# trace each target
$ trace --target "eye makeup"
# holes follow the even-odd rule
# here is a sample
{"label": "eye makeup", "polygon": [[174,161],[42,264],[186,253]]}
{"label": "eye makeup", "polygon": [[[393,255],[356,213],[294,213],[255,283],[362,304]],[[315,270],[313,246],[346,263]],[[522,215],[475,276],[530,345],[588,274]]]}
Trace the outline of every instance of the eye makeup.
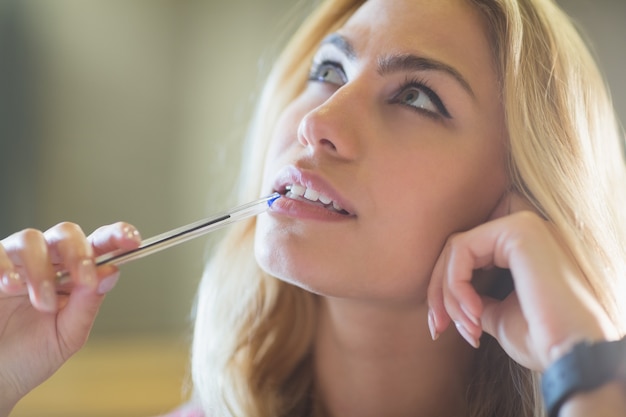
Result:
{"label": "eye makeup", "polygon": [[[447,119],[452,119],[452,117],[440,98],[434,90],[430,88],[425,80],[414,76],[407,76],[403,83],[397,88],[397,93],[388,101],[391,103],[404,105],[417,111],[433,117],[443,117]],[[407,98],[406,93],[412,90],[417,91],[419,96],[420,93],[425,95],[431,103],[433,108],[427,108],[424,106],[419,106],[411,105]]]}

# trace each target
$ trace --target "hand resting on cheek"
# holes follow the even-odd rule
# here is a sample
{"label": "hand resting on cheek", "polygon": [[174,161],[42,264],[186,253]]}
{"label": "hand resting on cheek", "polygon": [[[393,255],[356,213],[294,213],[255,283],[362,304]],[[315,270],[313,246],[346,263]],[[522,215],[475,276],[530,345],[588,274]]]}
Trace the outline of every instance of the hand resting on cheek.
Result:
{"label": "hand resting on cheek", "polygon": [[[519,194],[511,193],[502,199],[488,222],[466,232],[455,234],[449,238],[435,266],[428,292],[429,312],[429,325],[434,339],[453,323],[459,332],[472,346],[477,347],[483,331],[496,338],[508,355],[523,366],[540,372],[569,350],[575,343],[585,340],[613,340],[619,338],[619,333],[594,295],[585,277],[571,255],[561,244],[557,229],[542,217]],[[473,271],[493,267],[509,269],[515,289],[501,301],[479,294],[472,282]],[[495,279],[504,279],[495,275]]]}

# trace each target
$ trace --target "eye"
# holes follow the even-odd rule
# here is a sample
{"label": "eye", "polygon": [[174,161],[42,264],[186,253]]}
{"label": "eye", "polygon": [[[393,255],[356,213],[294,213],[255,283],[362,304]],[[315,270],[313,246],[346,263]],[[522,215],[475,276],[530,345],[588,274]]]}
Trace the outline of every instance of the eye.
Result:
{"label": "eye", "polygon": [[390,100],[393,103],[404,105],[421,112],[425,112],[431,116],[442,116],[446,118],[451,118],[451,116],[437,94],[422,82],[416,81],[407,81],[399,88],[399,92]]}
{"label": "eye", "polygon": [[396,96],[396,100],[401,103],[414,107],[419,108],[435,112],[439,111],[432,101],[425,93],[420,90],[416,88],[408,88]]}
{"label": "eye", "polygon": [[343,69],[339,64],[329,61],[326,61],[316,64],[315,63],[309,73],[309,80],[332,84],[332,85],[341,86],[347,82],[347,78]]}

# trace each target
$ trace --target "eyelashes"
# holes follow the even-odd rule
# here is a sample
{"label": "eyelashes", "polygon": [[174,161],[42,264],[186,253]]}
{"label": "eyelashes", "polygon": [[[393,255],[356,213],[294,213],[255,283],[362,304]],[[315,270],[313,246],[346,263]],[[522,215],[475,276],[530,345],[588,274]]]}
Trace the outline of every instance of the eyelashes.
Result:
{"label": "eyelashes", "polygon": [[[426,81],[415,76],[407,76],[403,82],[394,90],[395,92],[387,102],[390,104],[397,104],[432,118],[439,119],[453,119],[438,94],[430,87]],[[339,88],[348,82],[348,78],[342,65],[338,62],[327,59],[323,59],[314,61],[308,75],[309,82],[318,82],[330,85]]]}

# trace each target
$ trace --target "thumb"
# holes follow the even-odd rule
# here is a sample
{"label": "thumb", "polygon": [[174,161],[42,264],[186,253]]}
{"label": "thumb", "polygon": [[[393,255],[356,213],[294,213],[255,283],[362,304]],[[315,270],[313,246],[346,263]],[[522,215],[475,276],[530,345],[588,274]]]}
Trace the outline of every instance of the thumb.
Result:
{"label": "thumb", "polygon": [[76,286],[68,297],[66,304],[59,312],[57,320],[58,336],[62,348],[66,355],[70,356],[81,348],[87,340],[98,312],[107,292],[111,290],[119,278],[119,271],[115,270],[114,272],[100,280],[99,284],[96,288],[81,286]]}
{"label": "thumb", "polygon": [[516,334],[526,334],[527,325],[526,321],[521,312],[517,293],[511,292],[504,300],[499,300],[486,296],[482,297],[483,309],[483,313],[481,317],[481,323],[484,331],[500,341],[506,339],[511,333],[522,332]]}

